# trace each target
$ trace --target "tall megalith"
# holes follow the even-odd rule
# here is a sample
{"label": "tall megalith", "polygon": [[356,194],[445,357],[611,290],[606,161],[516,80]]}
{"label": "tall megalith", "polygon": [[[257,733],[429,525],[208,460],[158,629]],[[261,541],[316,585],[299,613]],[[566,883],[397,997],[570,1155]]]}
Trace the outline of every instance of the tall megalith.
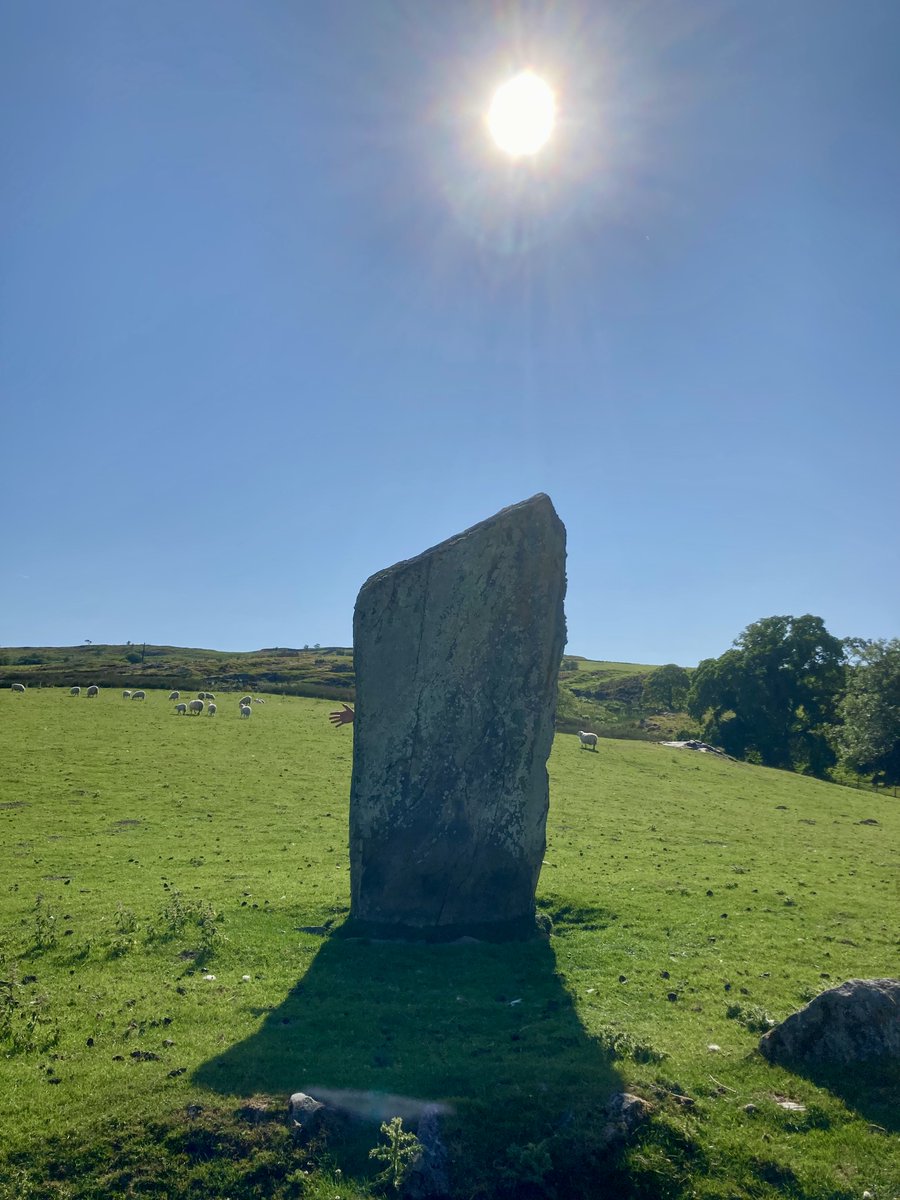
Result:
{"label": "tall megalith", "polygon": [[497,938],[526,936],[534,929],[534,897],[544,851],[549,792],[546,765],[553,737],[558,671],[564,644],[565,530],[547,495],[539,494],[500,513],[427,551],[372,576],[361,588],[354,613],[356,708],[350,812],[351,921],[383,933],[444,938],[467,932]]}

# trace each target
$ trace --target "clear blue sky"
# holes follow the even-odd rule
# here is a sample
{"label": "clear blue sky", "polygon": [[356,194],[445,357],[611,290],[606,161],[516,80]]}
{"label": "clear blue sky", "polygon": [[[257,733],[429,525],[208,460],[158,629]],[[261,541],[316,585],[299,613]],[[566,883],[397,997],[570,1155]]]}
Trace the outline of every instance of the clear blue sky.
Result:
{"label": "clear blue sky", "polygon": [[[805,0],[494,3],[459,0],[215,0],[2,0],[0,18],[0,435],[4,504],[0,540],[0,645],[146,641],[238,650],[277,645],[350,644],[353,603],[364,578],[538,491],[549,492],[568,530],[568,650],[594,658],[690,664],[723,652],[746,624],[771,614],[815,612],[837,636],[889,637],[900,633],[900,153],[900,5],[894,0]],[[551,146],[529,164],[512,164],[487,142],[482,119],[494,86],[525,65],[545,74],[559,92],[560,118]]]}

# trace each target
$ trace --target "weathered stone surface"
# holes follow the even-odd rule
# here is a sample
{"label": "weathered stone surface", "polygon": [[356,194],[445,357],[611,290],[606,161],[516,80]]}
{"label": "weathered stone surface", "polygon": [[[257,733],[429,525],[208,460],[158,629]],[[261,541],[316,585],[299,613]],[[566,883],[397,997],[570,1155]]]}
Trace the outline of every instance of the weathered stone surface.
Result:
{"label": "weathered stone surface", "polygon": [[627,1093],[617,1093],[611,1097],[606,1106],[604,1112],[606,1123],[600,1136],[600,1142],[606,1147],[629,1138],[640,1125],[651,1115],[653,1108],[651,1104],[640,1097]]}
{"label": "weathered stone surface", "polygon": [[291,1095],[288,1106],[289,1119],[296,1136],[306,1138],[314,1137],[322,1129],[326,1111],[325,1105],[302,1091]]}
{"label": "weathered stone surface", "polygon": [[357,686],[350,816],[351,919],[388,933],[449,937],[467,932],[487,936],[523,936],[533,926],[535,889],[543,857],[549,796],[546,763],[552,741],[559,665],[564,643],[565,531],[548,497],[542,494],[508,509],[418,556],[371,577],[359,592],[354,619],[354,648]]}
{"label": "weathered stone surface", "polygon": [[849,1065],[862,1062],[900,1061],[900,981],[889,979],[862,980],[854,979],[822,993],[801,1010],[791,1015],[761,1038],[759,1048],[766,1058],[786,1065],[819,1064]]}

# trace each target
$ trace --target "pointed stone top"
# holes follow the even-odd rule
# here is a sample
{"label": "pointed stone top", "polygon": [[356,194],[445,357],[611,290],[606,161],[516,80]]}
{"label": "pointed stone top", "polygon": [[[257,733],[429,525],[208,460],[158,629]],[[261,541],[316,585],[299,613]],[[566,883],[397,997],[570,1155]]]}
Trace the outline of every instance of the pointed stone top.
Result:
{"label": "pointed stone top", "polygon": [[546,493],[540,492],[524,500],[508,506],[491,516],[423,551],[419,554],[376,572],[363,585],[360,594],[386,575],[419,563],[428,556],[444,550],[493,526],[508,522],[521,522],[534,521],[563,529],[561,520],[556,512],[551,499]]}

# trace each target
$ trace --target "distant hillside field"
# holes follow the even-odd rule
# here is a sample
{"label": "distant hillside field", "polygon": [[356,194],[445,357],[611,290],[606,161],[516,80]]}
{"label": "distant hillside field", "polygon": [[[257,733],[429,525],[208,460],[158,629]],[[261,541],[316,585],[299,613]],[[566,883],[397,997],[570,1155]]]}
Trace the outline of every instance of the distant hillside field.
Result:
{"label": "distant hillside field", "polygon": [[[885,1200],[900,1195],[900,1072],[879,1062],[837,1076],[772,1067],[756,1052],[760,1032],[843,979],[896,976],[900,959],[900,810],[895,800],[799,776],[636,741],[601,740],[598,753],[582,749],[576,735],[557,734],[550,759],[551,805],[538,903],[553,932],[531,944],[424,946],[336,938],[348,908],[348,800],[353,730],[328,724],[329,700],[263,693],[249,720],[239,718],[237,697],[220,689],[216,716],[176,716],[163,688],[134,703],[110,687],[91,701],[60,688],[32,688],[0,696],[0,1200],[164,1196],[169,1200],[352,1200],[394,1194],[372,1180],[379,1119],[310,1146],[293,1140],[285,1109],[291,1092],[315,1086],[444,1102],[452,1200],[560,1200],[569,1196],[646,1200]],[[624,1090],[653,1106],[647,1123],[625,1145],[603,1150],[604,1103]],[[579,663],[577,674],[629,677],[634,668]]]}
{"label": "distant hillside field", "polygon": [[[353,702],[355,683],[352,649],[335,647],[273,648],[241,653],[166,646],[84,645],[69,647],[24,647],[0,649],[0,689],[18,681],[30,687],[86,685],[95,683],[102,687],[165,687],[192,690],[251,689]],[[570,732],[588,728],[602,735],[660,740],[674,735],[688,722],[685,714],[661,713],[642,704],[643,679],[655,668],[651,665],[595,661],[568,654],[563,659],[559,680],[557,729]]]}

